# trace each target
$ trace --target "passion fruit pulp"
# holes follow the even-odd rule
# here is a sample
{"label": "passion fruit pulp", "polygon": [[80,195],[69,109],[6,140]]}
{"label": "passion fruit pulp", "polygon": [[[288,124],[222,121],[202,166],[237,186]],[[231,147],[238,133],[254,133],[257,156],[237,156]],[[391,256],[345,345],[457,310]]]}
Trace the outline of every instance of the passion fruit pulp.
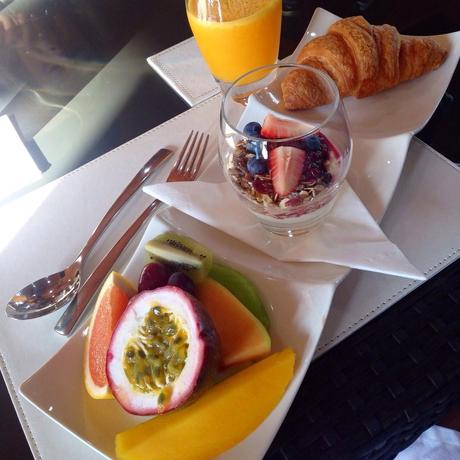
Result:
{"label": "passion fruit pulp", "polygon": [[113,334],[107,357],[107,374],[110,387],[114,396],[124,409],[131,413],[139,415],[152,415],[169,411],[183,404],[196,394],[214,374],[219,358],[219,346],[218,337],[212,321],[200,303],[193,297],[178,287],[165,286],[151,291],[144,291],[131,299]]}

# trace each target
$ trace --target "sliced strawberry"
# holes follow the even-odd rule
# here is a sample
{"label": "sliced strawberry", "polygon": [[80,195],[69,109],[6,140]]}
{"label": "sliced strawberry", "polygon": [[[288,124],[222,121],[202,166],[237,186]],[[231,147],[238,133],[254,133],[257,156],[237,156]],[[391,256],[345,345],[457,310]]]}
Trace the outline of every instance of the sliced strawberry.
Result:
{"label": "sliced strawberry", "polygon": [[269,113],[265,118],[262,126],[261,133],[262,137],[266,138],[277,139],[287,138],[299,136],[305,133],[307,130],[306,126],[302,124],[297,122],[284,119],[280,119]]}
{"label": "sliced strawberry", "polygon": [[281,146],[269,151],[268,165],[274,190],[277,193],[282,196],[286,195],[295,190],[301,178],[305,157],[306,155],[304,151],[295,147],[285,146]]}

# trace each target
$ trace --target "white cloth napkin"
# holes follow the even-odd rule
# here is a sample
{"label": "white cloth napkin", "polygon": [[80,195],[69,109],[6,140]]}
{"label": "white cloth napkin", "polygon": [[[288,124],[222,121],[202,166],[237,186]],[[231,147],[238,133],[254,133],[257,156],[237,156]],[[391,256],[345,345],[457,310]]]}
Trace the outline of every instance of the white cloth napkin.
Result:
{"label": "white cloth napkin", "polygon": [[218,163],[214,159],[202,177],[203,181],[166,183],[161,183],[143,187],[145,192],[179,210],[250,245],[280,261],[301,262],[322,262],[416,279],[425,279],[422,273],[410,263],[397,246],[389,241],[350,186],[345,183],[332,211],[321,226],[308,234],[290,238],[274,235],[265,230],[250,211],[243,204],[227,182],[214,182],[216,178],[222,177]]}
{"label": "white cloth napkin", "polygon": [[394,460],[452,460],[460,458],[460,433],[450,429],[438,426],[433,426],[421,434],[417,440],[407,448],[396,456]]}

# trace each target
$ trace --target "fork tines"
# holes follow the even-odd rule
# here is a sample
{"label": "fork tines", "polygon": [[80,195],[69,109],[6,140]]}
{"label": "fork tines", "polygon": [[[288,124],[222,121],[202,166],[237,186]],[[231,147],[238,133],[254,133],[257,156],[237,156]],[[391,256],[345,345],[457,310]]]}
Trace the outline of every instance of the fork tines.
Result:
{"label": "fork tines", "polygon": [[[194,132],[192,129],[187,139],[174,166],[179,173],[186,171],[194,175],[199,171],[209,139],[209,134],[205,136],[205,134],[198,131]],[[204,138],[204,144],[201,149],[201,145]],[[194,147],[197,142],[196,148]]]}

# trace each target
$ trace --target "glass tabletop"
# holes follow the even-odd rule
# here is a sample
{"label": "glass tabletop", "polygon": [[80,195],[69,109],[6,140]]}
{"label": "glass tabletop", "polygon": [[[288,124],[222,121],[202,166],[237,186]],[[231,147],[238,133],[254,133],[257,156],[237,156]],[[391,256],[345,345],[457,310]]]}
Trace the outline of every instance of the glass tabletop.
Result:
{"label": "glass tabletop", "polygon": [[187,105],[163,84],[147,64],[145,58],[150,55],[187,38],[190,34],[181,2],[166,2],[167,6],[154,2],[143,1],[125,2],[107,2],[36,0],[15,0],[5,5],[0,2],[0,114],[9,117],[43,175],[31,186],[36,187],[72,170],[185,110]]}

